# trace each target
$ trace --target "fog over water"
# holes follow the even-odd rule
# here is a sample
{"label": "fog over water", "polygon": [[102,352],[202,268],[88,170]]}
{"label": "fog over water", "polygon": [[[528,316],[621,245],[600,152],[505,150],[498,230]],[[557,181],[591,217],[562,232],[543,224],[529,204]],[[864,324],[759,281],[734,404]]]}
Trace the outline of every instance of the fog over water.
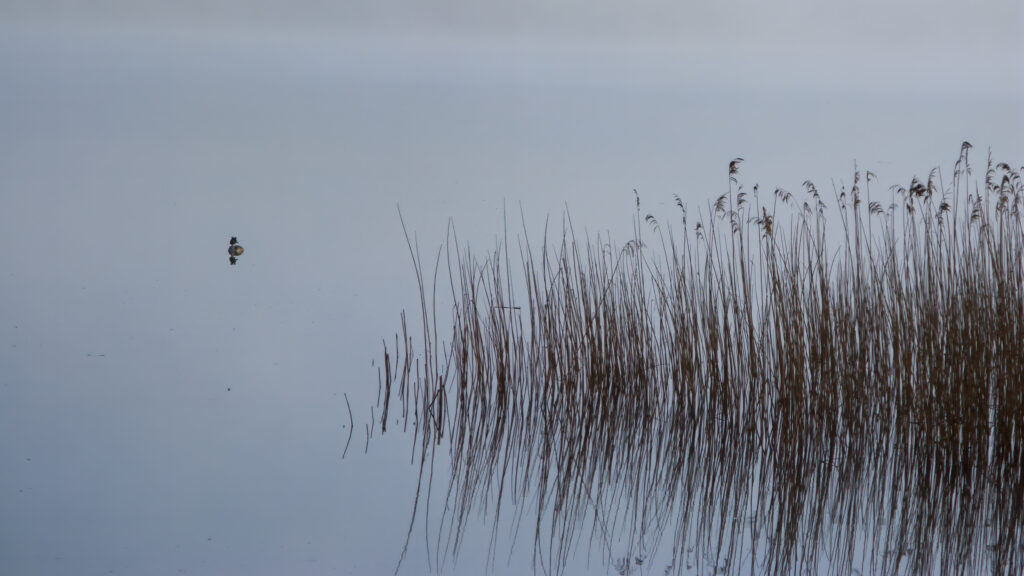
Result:
{"label": "fog over water", "polygon": [[[568,9],[537,2],[484,9],[447,1],[435,12],[393,1],[365,9],[301,3],[296,9],[220,2],[203,9],[106,1],[93,10],[17,2],[0,9],[0,464],[0,574],[391,574],[405,539],[419,470],[410,462],[411,436],[375,436],[364,454],[384,339],[393,339],[402,309],[417,310],[418,294],[397,208],[425,254],[433,255],[451,218],[462,242],[484,251],[495,246],[506,216],[513,235],[524,225],[533,233],[569,210],[578,229],[630,239],[636,189],[647,212],[670,215],[675,193],[698,211],[727,189],[729,160],[743,156],[742,182],[797,191],[808,178],[830,197],[833,183],[850,185],[855,164],[877,174],[879,194],[939,166],[949,179],[963,140],[972,142],[979,177],[988,147],[996,161],[1024,164],[1024,11],[1014,2],[885,7],[828,12],[814,3],[788,3],[776,10],[741,5],[690,12],[671,3],[640,3],[631,11],[576,2]],[[486,563],[487,533],[467,546],[451,574],[477,574]],[[493,572],[518,575],[532,566],[528,537],[518,554],[499,548]],[[419,527],[401,573],[422,574],[429,566]],[[567,574],[603,574],[614,569],[584,559]],[[228,264],[227,243],[232,235],[246,248],[235,267]],[[341,457],[350,433],[346,395],[357,425],[346,457]]]}

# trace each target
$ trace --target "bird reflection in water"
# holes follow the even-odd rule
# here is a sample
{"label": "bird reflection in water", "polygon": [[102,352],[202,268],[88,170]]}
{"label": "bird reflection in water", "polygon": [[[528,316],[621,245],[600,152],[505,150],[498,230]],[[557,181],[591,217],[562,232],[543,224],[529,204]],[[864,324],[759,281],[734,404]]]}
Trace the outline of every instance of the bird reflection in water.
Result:
{"label": "bird reflection in water", "polygon": [[244,253],[244,249],[238,242],[236,237],[231,237],[229,243],[228,254],[229,252],[229,259],[230,265],[236,265],[237,261],[237,257],[242,255]]}

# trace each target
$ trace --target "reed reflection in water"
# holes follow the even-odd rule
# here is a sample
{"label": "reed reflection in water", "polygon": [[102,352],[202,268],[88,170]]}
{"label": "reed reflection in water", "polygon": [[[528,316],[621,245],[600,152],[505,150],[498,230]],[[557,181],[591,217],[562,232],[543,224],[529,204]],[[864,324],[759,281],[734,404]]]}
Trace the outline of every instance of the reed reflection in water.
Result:
{"label": "reed reflection in water", "polygon": [[[422,334],[413,336],[402,313],[401,334],[384,346],[379,426],[386,433],[388,418],[413,431],[420,480],[409,533],[431,492],[443,490],[444,508],[432,511],[428,535],[438,565],[457,557],[468,528],[484,514],[492,525],[491,554],[499,553],[498,527],[506,521],[532,542],[536,572],[564,573],[580,551],[598,545],[610,570],[626,573],[907,574],[1024,573],[1024,492],[1021,427],[1024,423],[1024,186],[1021,171],[990,160],[980,186],[967,164],[971,146],[965,142],[948,183],[937,169],[925,180],[878,192],[871,172],[856,172],[851,189],[836,189],[832,210],[811,181],[802,192],[744,190],[739,177],[740,158],[729,163],[729,189],[695,222],[679,198],[677,222],[662,222],[637,208],[633,238],[619,249],[609,239],[580,240],[566,216],[558,240],[521,235],[516,247],[505,241],[480,261],[451,231],[435,262],[422,262],[416,242],[409,242],[419,286]],[[450,475],[444,482],[432,476],[436,458],[449,459]],[[671,562],[649,563],[660,548]]]}

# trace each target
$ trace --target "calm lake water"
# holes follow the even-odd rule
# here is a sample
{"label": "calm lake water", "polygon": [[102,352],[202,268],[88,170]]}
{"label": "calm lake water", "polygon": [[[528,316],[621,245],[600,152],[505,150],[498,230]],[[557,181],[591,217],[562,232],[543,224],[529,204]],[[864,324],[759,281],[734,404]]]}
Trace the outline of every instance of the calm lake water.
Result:
{"label": "calm lake water", "polygon": [[[728,162],[741,155],[746,185],[797,190],[809,178],[825,191],[852,178],[854,163],[877,174],[879,192],[938,166],[951,171],[962,140],[974,142],[977,176],[982,176],[985,149],[1016,166],[1024,156],[1023,84],[1017,70],[1002,87],[944,86],[941,74],[920,70],[919,82],[853,81],[831,72],[819,83],[786,67],[780,77],[747,61],[734,76],[719,74],[712,61],[677,60],[672,53],[581,43],[514,43],[468,38],[435,42],[420,38],[120,27],[92,29],[67,25],[8,22],[0,31],[0,247],[0,493],[0,572],[7,574],[391,574],[405,544],[419,477],[415,435],[390,430],[367,441],[365,425],[378,416],[378,373],[384,346],[400,328],[400,310],[416,316],[420,299],[397,209],[431,263],[452,219],[461,241],[483,252],[497,245],[503,226],[536,234],[569,209],[578,231],[609,234],[622,244],[631,237],[635,188],[648,210],[660,215],[674,211],[673,195],[704,211],[728,187]],[[445,574],[523,574],[534,567],[532,522],[504,525],[492,535],[490,519],[474,513],[457,561],[444,564]],[[649,554],[614,540],[591,548],[589,523],[566,566],[565,574],[616,574],[618,558],[632,558],[631,570],[660,575],[673,554],[669,545]],[[400,574],[423,574],[436,565],[436,537],[418,516]],[[228,265],[227,241],[233,235],[246,247],[236,266]],[[439,456],[433,474],[445,479],[449,462]],[[350,408],[356,427],[345,459]],[[690,559],[706,574],[708,561]]]}

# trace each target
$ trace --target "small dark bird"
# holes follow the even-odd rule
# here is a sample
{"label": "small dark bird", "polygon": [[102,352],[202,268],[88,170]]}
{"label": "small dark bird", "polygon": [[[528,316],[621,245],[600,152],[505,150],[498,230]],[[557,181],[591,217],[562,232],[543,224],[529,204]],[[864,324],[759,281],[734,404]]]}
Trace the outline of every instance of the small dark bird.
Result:
{"label": "small dark bird", "polygon": [[231,265],[235,265],[237,262],[237,257],[244,253],[244,249],[238,242],[236,237],[231,237],[229,244],[228,252],[230,256],[229,261]]}

